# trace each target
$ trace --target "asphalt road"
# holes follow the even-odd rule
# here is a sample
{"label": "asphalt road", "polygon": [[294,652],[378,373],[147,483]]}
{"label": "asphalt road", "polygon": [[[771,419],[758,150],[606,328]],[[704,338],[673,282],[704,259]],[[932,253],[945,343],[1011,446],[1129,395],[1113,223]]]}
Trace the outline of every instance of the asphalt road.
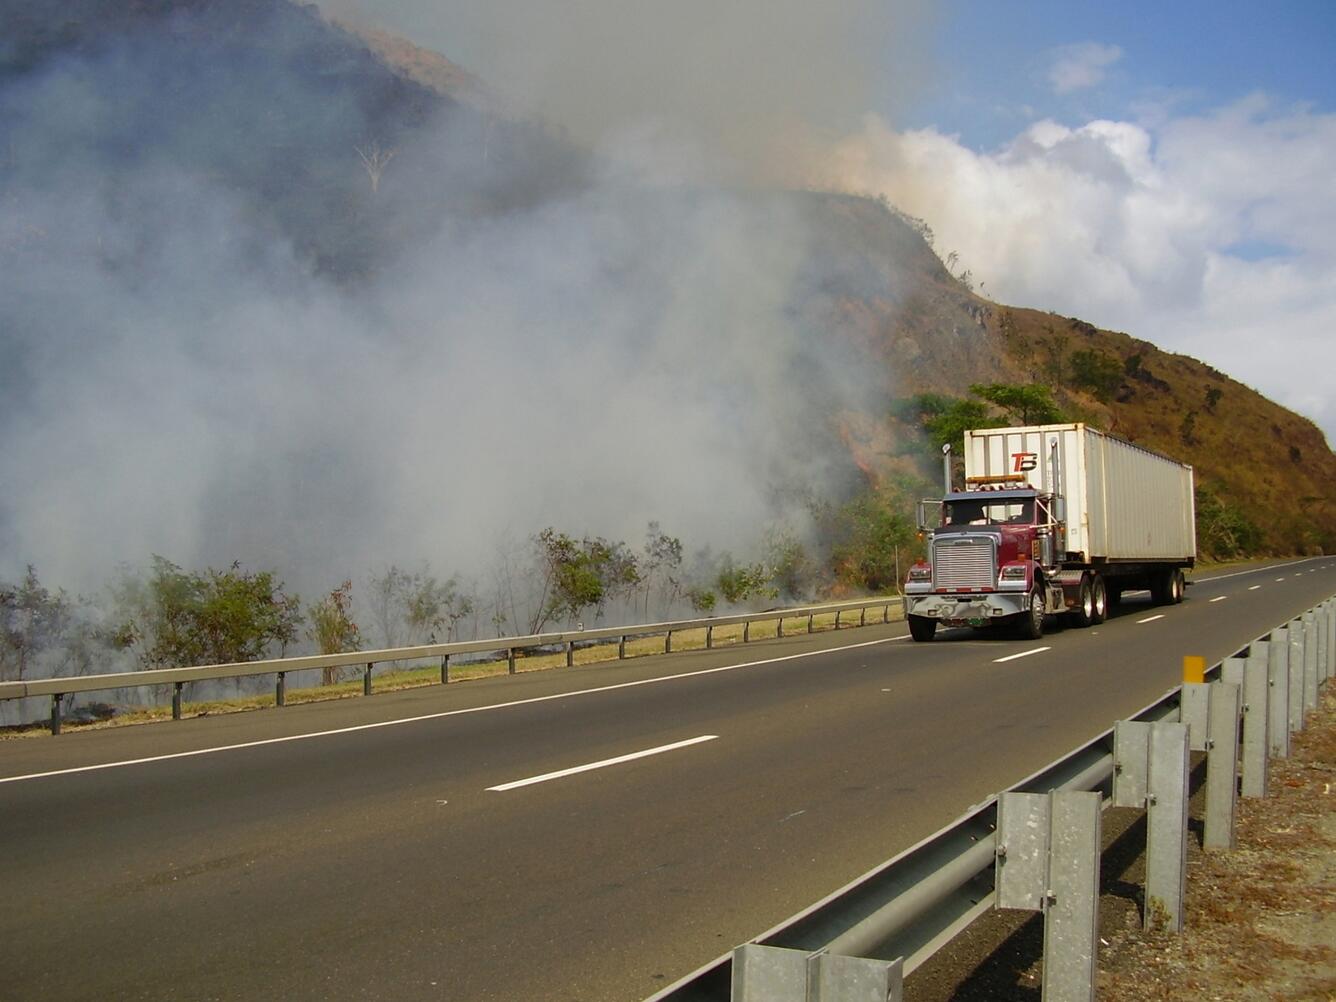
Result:
{"label": "asphalt road", "polygon": [[836,888],[1162,695],[1181,680],[1181,656],[1200,653],[1213,662],[1336,592],[1336,559],[1319,559],[1197,581],[1180,607],[1158,608],[1131,594],[1109,622],[1091,630],[1053,629],[1038,643],[984,638],[969,631],[945,631],[931,644],[912,644],[899,624],[460,684],[272,711],[0,743],[0,999],[640,999]]}

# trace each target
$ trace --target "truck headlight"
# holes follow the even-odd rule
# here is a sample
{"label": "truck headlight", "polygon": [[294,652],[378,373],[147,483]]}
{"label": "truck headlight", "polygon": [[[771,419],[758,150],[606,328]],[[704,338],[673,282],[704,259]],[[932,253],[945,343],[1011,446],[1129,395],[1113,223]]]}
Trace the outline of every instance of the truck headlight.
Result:
{"label": "truck headlight", "polygon": [[1009,564],[1002,567],[999,574],[999,587],[1022,587],[1026,584],[1027,572],[1027,566],[1023,564]]}
{"label": "truck headlight", "polygon": [[917,583],[930,582],[932,577],[932,569],[930,565],[924,564],[911,566],[908,573],[908,581]]}

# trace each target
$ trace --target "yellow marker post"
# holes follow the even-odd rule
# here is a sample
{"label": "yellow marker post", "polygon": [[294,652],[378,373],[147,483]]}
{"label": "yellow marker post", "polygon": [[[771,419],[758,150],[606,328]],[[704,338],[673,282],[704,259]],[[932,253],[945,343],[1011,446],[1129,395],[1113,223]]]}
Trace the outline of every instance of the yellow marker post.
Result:
{"label": "yellow marker post", "polygon": [[1187,655],[1183,657],[1183,683],[1205,683],[1206,660],[1203,656]]}

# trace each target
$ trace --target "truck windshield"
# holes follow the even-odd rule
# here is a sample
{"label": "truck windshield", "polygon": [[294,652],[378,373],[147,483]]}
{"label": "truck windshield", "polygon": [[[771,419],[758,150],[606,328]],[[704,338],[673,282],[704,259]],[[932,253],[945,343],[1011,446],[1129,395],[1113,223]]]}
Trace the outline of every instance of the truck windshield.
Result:
{"label": "truck windshield", "polygon": [[951,526],[966,525],[976,525],[1033,524],[1034,499],[1013,499],[992,500],[976,499],[948,501],[944,504],[943,524]]}

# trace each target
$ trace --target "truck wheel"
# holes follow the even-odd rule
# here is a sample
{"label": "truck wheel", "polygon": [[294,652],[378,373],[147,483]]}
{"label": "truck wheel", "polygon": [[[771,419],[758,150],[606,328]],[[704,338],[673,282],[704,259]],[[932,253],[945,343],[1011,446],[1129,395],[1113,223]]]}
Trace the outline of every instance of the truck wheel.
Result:
{"label": "truck wheel", "polygon": [[1166,605],[1172,603],[1172,569],[1156,573],[1151,584],[1151,593],[1153,604],[1158,605]]}
{"label": "truck wheel", "polygon": [[1093,625],[1098,625],[1106,621],[1108,610],[1108,594],[1104,578],[1096,573],[1092,578],[1092,614],[1091,621]]}
{"label": "truck wheel", "polygon": [[1022,639],[1035,640],[1042,638],[1045,609],[1044,599],[1042,590],[1037,587],[1031,593],[1028,611],[1020,617],[1019,632]]}
{"label": "truck wheel", "polygon": [[1094,598],[1091,578],[1087,575],[1082,577],[1079,590],[1079,599],[1077,608],[1068,615],[1071,624],[1082,629],[1096,623],[1094,609]]}
{"label": "truck wheel", "polygon": [[1185,589],[1185,582],[1183,573],[1180,568],[1175,568],[1171,573],[1169,604],[1180,604],[1183,600]]}
{"label": "truck wheel", "polygon": [[915,642],[927,642],[933,639],[938,622],[932,618],[909,615],[907,619],[911,635]]}

